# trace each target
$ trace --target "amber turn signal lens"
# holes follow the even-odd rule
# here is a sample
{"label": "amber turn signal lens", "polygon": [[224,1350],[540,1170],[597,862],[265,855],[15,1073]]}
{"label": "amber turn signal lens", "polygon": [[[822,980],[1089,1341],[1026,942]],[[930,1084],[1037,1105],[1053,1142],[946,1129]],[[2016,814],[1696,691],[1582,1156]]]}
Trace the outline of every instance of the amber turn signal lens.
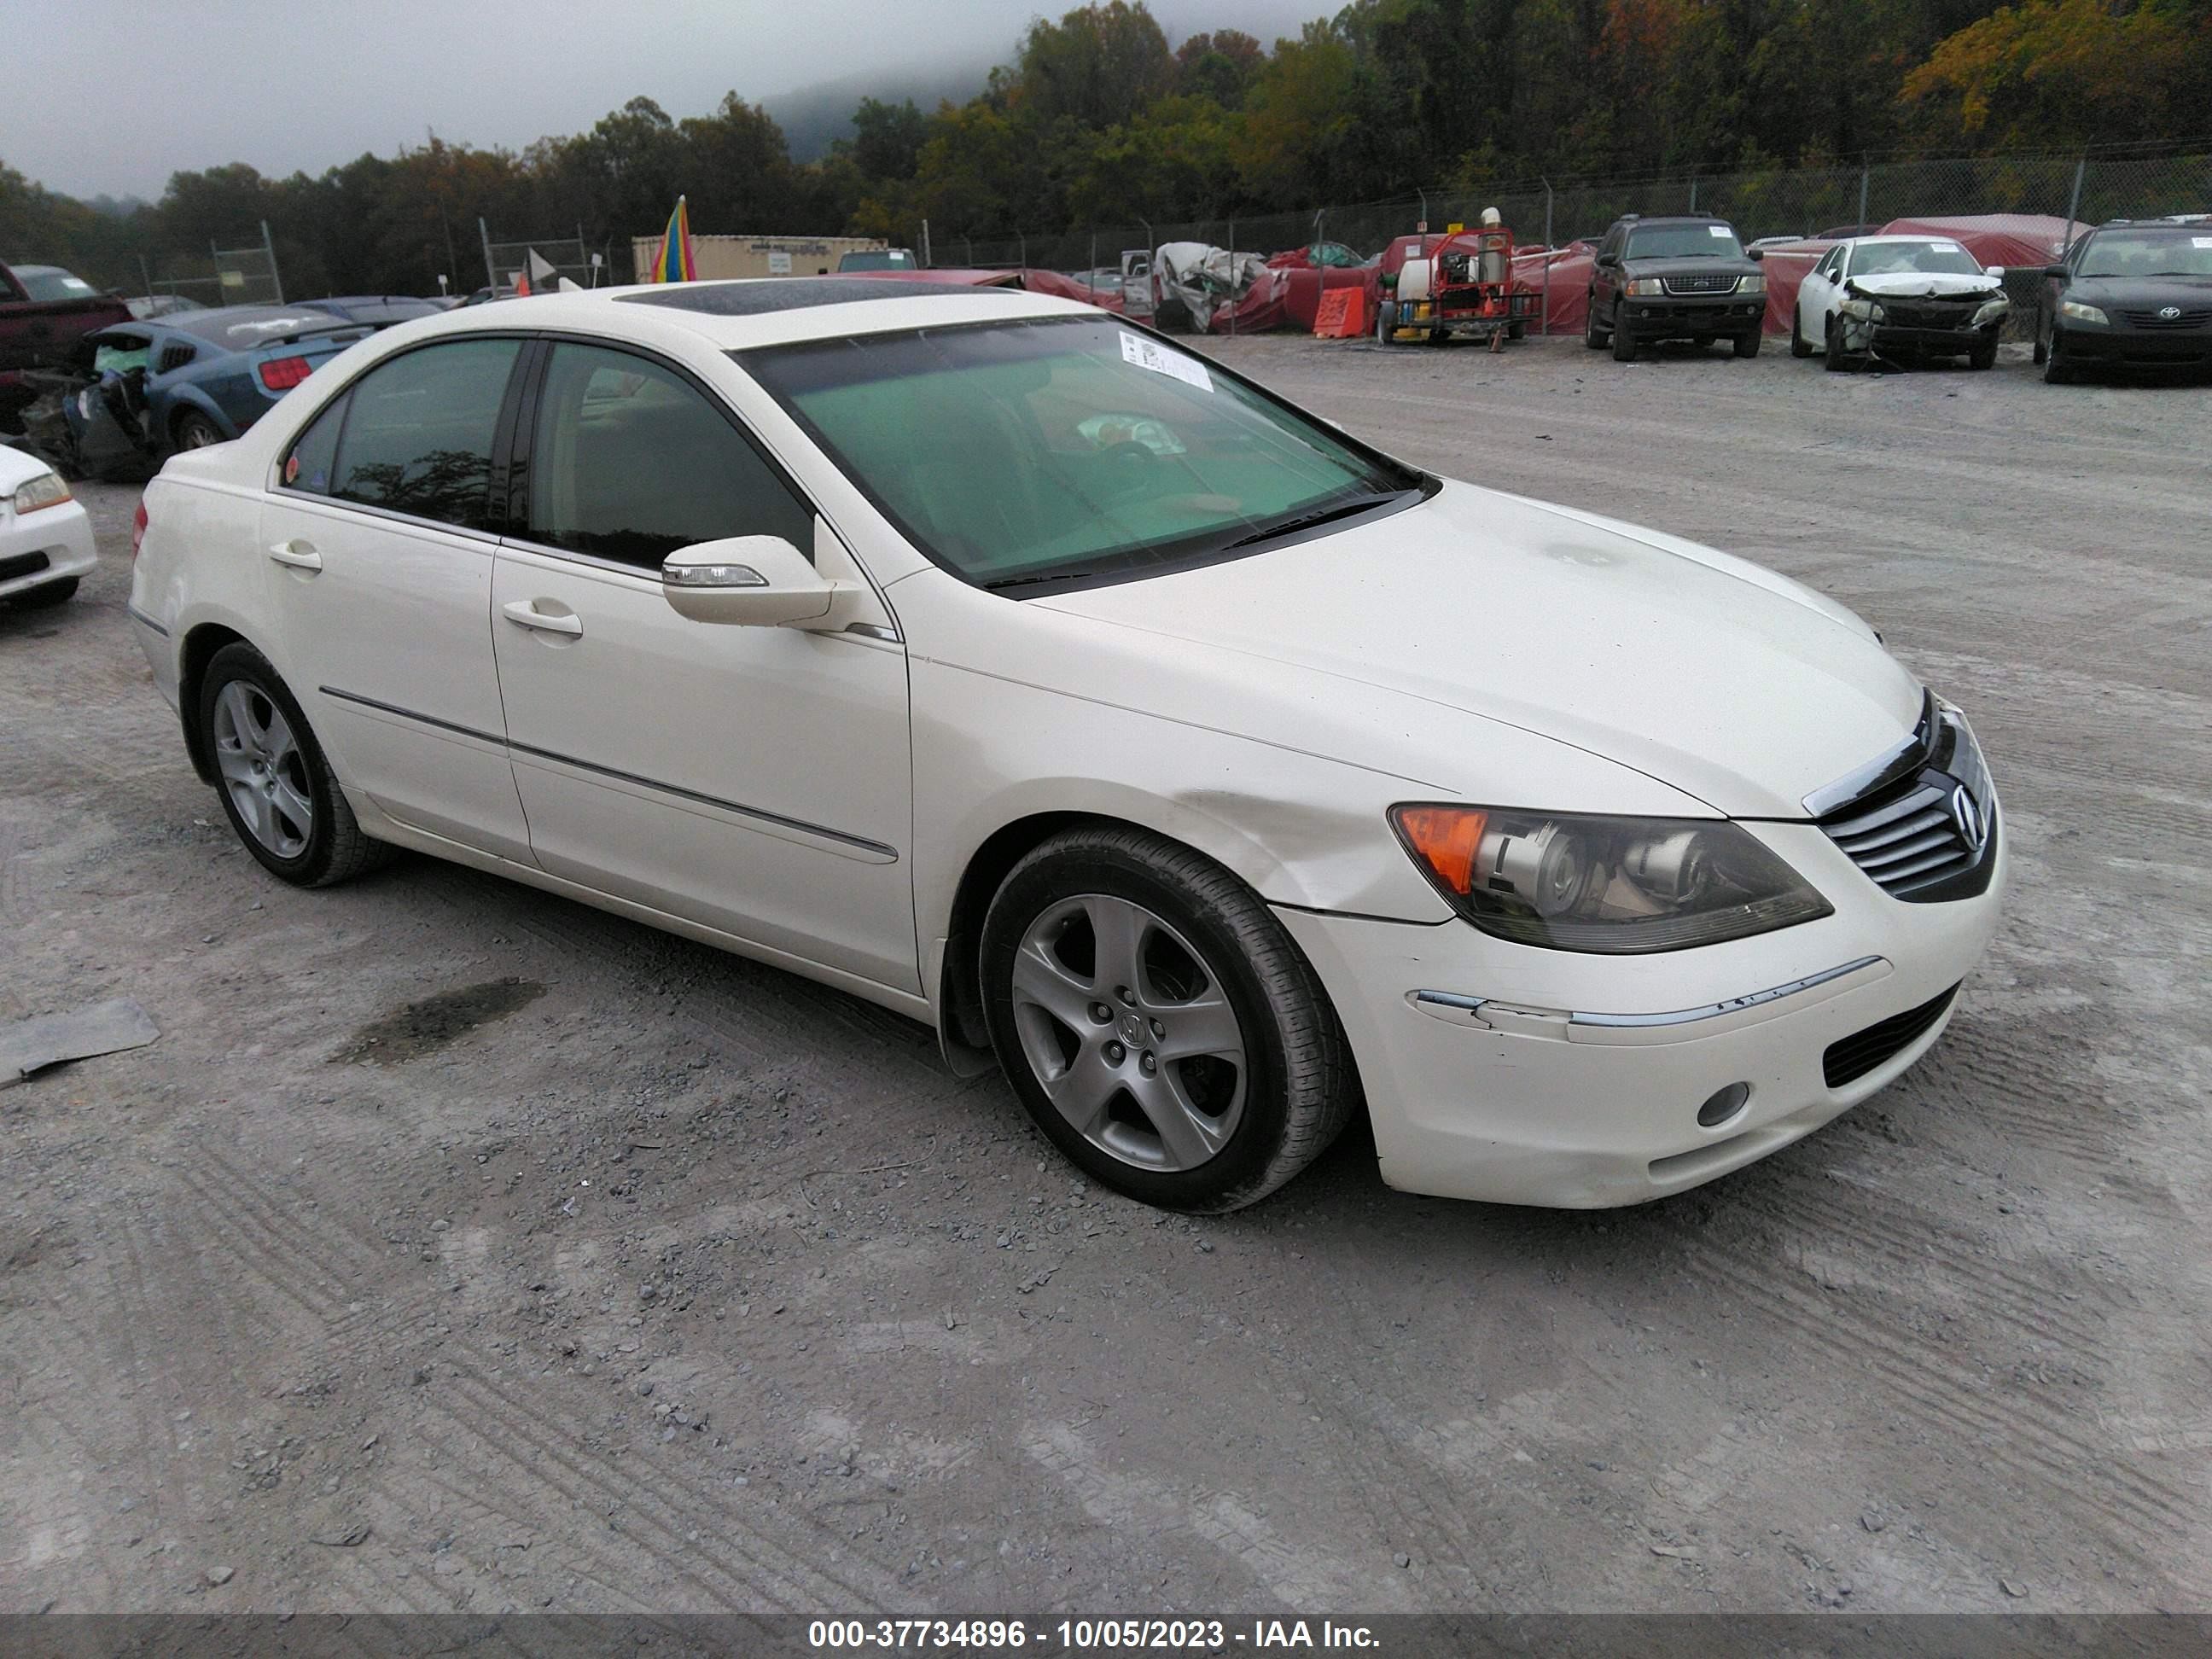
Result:
{"label": "amber turn signal lens", "polygon": [[1408,848],[1429,867],[1449,890],[1465,896],[1472,890],[1478,853],[1489,816],[1484,811],[1441,806],[1407,806],[1395,809],[1397,826]]}

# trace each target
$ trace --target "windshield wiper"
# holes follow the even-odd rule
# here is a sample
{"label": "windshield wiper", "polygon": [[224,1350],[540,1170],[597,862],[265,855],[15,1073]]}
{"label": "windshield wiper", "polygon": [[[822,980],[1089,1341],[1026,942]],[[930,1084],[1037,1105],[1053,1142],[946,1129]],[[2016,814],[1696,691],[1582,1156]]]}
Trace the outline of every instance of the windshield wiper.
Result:
{"label": "windshield wiper", "polygon": [[1000,591],[1005,589],[1043,583],[1087,579],[1097,575],[1098,572],[1085,570],[1072,571],[1054,570],[1038,574],[1008,577],[986,582],[983,586],[987,591]]}
{"label": "windshield wiper", "polygon": [[1278,520],[1224,544],[1224,550],[1246,547],[1364,512],[1385,502],[1401,500],[1409,491],[1399,490],[1365,495],[1351,501]]}

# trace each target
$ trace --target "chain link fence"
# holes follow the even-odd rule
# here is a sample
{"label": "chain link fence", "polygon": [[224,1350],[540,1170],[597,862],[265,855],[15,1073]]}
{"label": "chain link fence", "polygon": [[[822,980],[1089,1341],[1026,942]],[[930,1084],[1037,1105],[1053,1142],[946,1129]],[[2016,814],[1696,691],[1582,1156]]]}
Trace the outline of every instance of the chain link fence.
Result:
{"label": "chain link fence", "polygon": [[580,225],[571,234],[495,240],[484,220],[478,220],[487,282],[496,289],[513,289],[518,276],[528,272],[532,252],[551,265],[557,275],[587,289],[610,283],[608,251],[590,246]]}
{"label": "chain link fence", "polygon": [[[1622,214],[1710,213],[1730,221],[1744,240],[1863,233],[1896,220],[2008,214],[2053,218],[2052,258],[2063,251],[2063,224],[2212,210],[2212,147],[2193,154],[2019,154],[1966,158],[1897,160],[1843,167],[1498,181],[1473,190],[1420,191],[1401,199],[1231,217],[1087,225],[1065,231],[984,238],[932,228],[930,262],[939,267],[989,268],[1024,265],[1114,282],[1124,251],[1152,250],[1169,242],[1194,241],[1264,255],[1322,242],[1342,243],[1364,259],[1401,234],[1478,222],[1483,209],[1494,206],[1524,247],[1596,240]],[[2033,292],[2033,273],[2019,272],[2015,302]]]}

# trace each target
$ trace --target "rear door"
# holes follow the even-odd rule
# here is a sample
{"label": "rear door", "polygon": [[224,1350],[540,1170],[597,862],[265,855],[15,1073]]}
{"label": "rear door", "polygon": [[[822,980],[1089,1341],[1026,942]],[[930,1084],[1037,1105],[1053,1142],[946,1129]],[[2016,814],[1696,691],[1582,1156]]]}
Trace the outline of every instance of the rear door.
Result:
{"label": "rear door", "polygon": [[514,763],[538,860],[548,872],[767,947],[909,992],[920,988],[908,870],[910,763],[905,649],[878,605],[858,632],[697,623],[678,614],[664,597],[659,568],[668,553],[698,542],[747,535],[780,536],[819,561],[850,561],[799,489],[767,455],[721,397],[674,364],[608,344],[557,339],[516,426],[515,495],[525,504],[498,556],[493,624]]}
{"label": "rear door", "polygon": [[469,848],[527,863],[529,842],[504,741],[504,718],[490,636],[493,562],[505,509],[492,490],[493,464],[505,402],[526,347],[520,339],[474,337],[441,340],[389,357],[362,375],[300,436],[281,461],[276,489],[264,501],[261,546],[284,659],[277,663],[343,780],[399,822]]}

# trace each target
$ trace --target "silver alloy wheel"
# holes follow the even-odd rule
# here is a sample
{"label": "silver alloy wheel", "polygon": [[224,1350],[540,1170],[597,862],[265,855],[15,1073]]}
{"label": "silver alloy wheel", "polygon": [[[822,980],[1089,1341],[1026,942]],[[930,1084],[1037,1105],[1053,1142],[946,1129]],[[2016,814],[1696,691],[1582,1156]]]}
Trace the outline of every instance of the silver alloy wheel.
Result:
{"label": "silver alloy wheel", "polygon": [[1224,1147],[1243,1115],[1249,1070],[1242,1028],[1218,975],[1182,934],[1153,912],[1121,897],[1091,893],[1056,902],[1030,924],[1014,958],[1011,986],[1013,1013],[1025,1060],[1051,1103],[1086,1140],[1122,1162],[1149,1170],[1181,1172],[1206,1163]]}
{"label": "silver alloy wheel", "polygon": [[244,680],[233,680],[216,697],[213,723],[217,767],[238,816],[260,846],[281,859],[296,858],[305,850],[313,828],[313,811],[304,757],[283,713],[264,691]]}
{"label": "silver alloy wheel", "polygon": [[179,425],[180,447],[187,449],[210,447],[223,441],[221,433],[203,417],[187,416]]}

